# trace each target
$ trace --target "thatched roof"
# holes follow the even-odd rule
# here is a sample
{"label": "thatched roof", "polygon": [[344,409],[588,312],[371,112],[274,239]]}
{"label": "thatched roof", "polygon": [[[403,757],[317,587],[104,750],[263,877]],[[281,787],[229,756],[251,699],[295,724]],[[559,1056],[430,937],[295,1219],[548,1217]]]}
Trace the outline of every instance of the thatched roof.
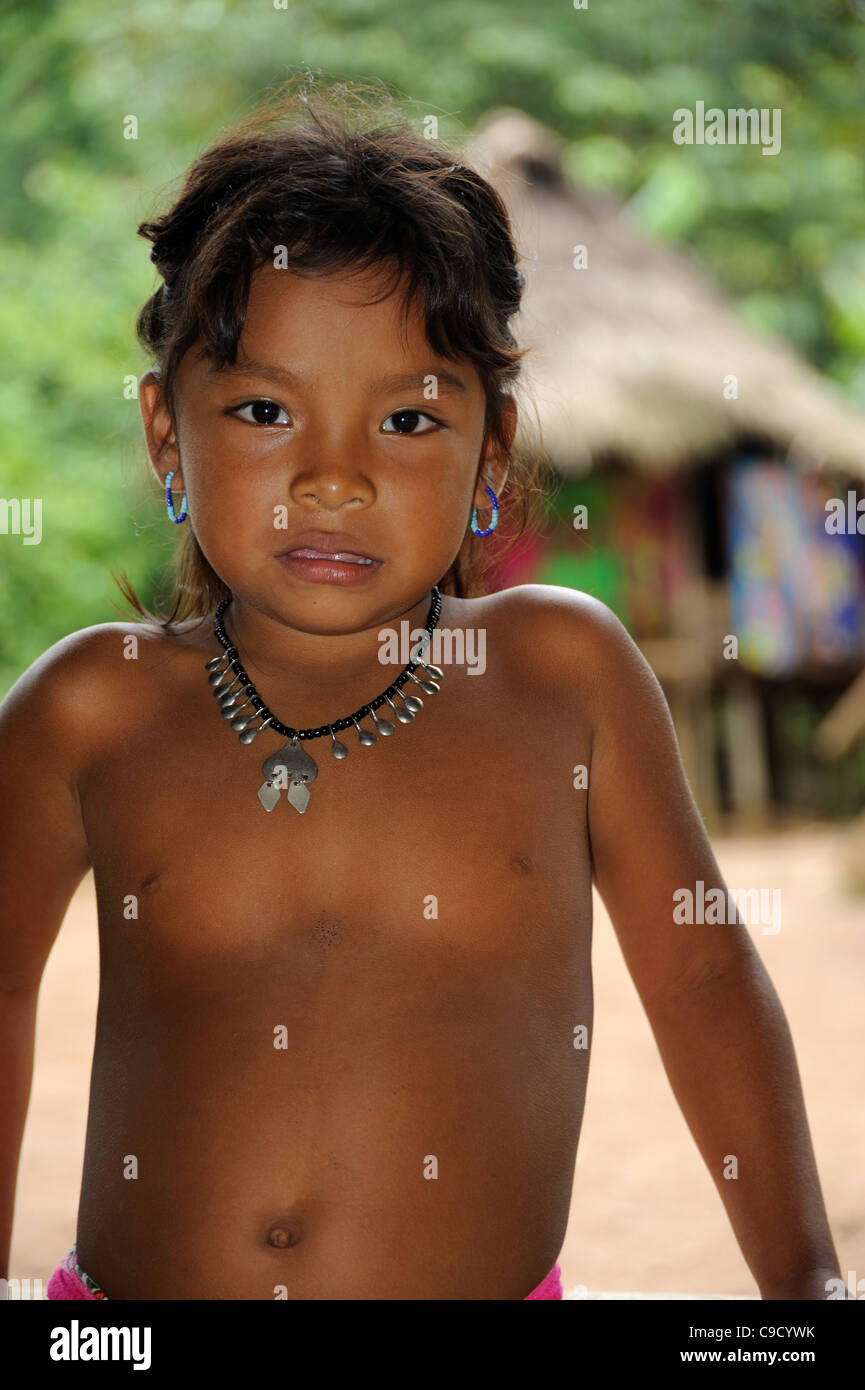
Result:
{"label": "thatched roof", "polygon": [[[751,332],[688,250],[653,242],[636,229],[617,200],[576,188],[565,180],[560,163],[561,138],[520,111],[506,107],[488,114],[476,129],[466,156],[501,192],[512,215],[527,283],[522,311],[513,324],[520,345],[535,349],[524,365],[525,378],[538,407],[545,445],[561,473],[579,476],[599,455],[612,450],[646,471],[662,472],[690,465],[701,453],[729,447],[748,436],[766,436],[794,464],[807,468],[822,465],[865,475],[865,417],[783,340]],[[573,269],[574,247],[588,247],[588,268]],[[724,398],[725,377],[738,379],[738,399]]]}

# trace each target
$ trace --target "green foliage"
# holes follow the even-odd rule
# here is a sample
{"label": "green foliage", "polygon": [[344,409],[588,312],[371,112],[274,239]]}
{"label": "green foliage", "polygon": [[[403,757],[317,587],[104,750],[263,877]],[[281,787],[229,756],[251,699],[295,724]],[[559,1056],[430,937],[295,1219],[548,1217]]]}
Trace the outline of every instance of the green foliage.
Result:
{"label": "green foliage", "polygon": [[[687,242],[736,298],[751,325],[786,333],[824,371],[865,402],[865,205],[863,198],[865,0],[704,0],[700,5],[667,0],[524,5],[511,0],[447,0],[407,6],[392,0],[330,0],[328,4],[249,0],[152,0],[141,6],[112,6],[100,0],[33,0],[0,13],[0,157],[4,173],[0,207],[0,334],[7,356],[0,379],[0,496],[43,499],[43,541],[27,547],[19,536],[0,535],[0,690],[56,638],[74,629],[118,617],[109,570],[124,568],[148,595],[172,544],[154,478],[149,481],[133,384],[147,366],[134,339],[134,315],[156,283],[146,243],[135,235],[136,224],[161,206],[194,155],[271,87],[299,68],[320,69],[335,80],[376,77],[406,103],[410,116],[439,115],[441,139],[459,138],[491,106],[521,106],[566,137],[565,164],[571,175],[624,199],[632,217],[654,235]],[[753,146],[673,144],[673,111],[699,101],[722,107],[781,107],[783,150],[769,157]],[[124,121],[136,117],[138,138],[126,138]]]}

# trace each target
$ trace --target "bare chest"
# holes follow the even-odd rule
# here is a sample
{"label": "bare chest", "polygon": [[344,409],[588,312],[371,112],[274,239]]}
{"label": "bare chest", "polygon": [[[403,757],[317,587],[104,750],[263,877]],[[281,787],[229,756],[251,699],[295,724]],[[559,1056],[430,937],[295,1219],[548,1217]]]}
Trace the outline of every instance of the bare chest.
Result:
{"label": "bare chest", "polygon": [[586,791],[575,786],[574,768],[589,763],[590,730],[554,691],[513,679],[513,671],[489,669],[480,677],[450,672],[413,722],[365,747],[352,730],[341,735],[350,755],[336,761],[327,736],[305,744],[318,766],[307,809],[300,815],[282,794],[270,812],[259,802],[263,761],[286,741],[268,730],[245,747],[218,713],[199,660],[200,676],[172,694],[142,686],[139,703],[126,710],[122,732],[89,777],[82,803],[97,888],[103,948],[126,950],[164,974],[239,968],[309,967],[336,953],[362,974],[389,960],[427,961],[458,952],[463,960],[554,972],[583,954],[590,922],[591,878],[586,822]]}

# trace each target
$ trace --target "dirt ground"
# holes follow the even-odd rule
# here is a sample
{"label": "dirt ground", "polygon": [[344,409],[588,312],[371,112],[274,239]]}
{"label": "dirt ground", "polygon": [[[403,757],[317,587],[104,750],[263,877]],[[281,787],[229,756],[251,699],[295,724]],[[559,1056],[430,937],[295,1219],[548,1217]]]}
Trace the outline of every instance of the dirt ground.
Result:
{"label": "dirt ground", "polygon": [[[566,1290],[584,1286],[592,1297],[636,1291],[652,1295],[756,1296],[756,1288],[735,1241],[719,1197],[674,1100],[644,1014],[602,904],[595,895],[595,1031],[587,1101],[566,1242],[560,1257]],[[752,838],[712,838],[728,887],[763,885],[782,888],[783,920],[777,936],[751,931],[781,998],[794,1037],[823,1188],[843,1272],[856,1269],[865,1278],[865,1220],[862,1175],[865,1162],[865,1014],[861,1003],[865,956],[865,899],[845,895],[840,868],[848,834],[841,829],[816,825]],[[34,1080],[21,1160],[10,1273],[22,1279],[47,1278],[73,1240],[81,1174],[98,986],[96,919],[92,879],[88,876],[75,896],[46,969],[40,1000]]]}

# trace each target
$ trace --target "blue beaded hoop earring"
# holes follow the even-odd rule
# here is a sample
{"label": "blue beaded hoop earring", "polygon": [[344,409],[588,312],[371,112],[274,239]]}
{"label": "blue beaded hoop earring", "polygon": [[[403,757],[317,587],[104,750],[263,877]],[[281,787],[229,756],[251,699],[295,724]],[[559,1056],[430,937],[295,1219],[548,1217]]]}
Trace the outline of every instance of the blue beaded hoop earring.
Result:
{"label": "blue beaded hoop earring", "polygon": [[491,524],[486,530],[478,530],[477,525],[477,508],[472,505],[470,525],[472,532],[479,537],[486,537],[494,531],[497,525],[499,512],[498,500],[493,490],[489,486],[485,485],[485,489],[491,500],[492,511]]}
{"label": "blue beaded hoop earring", "polygon": [[166,505],[169,517],[174,523],[178,524],[184,521],[188,515],[187,508],[187,497],[184,490],[181,505],[181,515],[177,516],[174,511],[171,489],[171,482],[176,470],[172,470],[166,475],[165,490]]}

